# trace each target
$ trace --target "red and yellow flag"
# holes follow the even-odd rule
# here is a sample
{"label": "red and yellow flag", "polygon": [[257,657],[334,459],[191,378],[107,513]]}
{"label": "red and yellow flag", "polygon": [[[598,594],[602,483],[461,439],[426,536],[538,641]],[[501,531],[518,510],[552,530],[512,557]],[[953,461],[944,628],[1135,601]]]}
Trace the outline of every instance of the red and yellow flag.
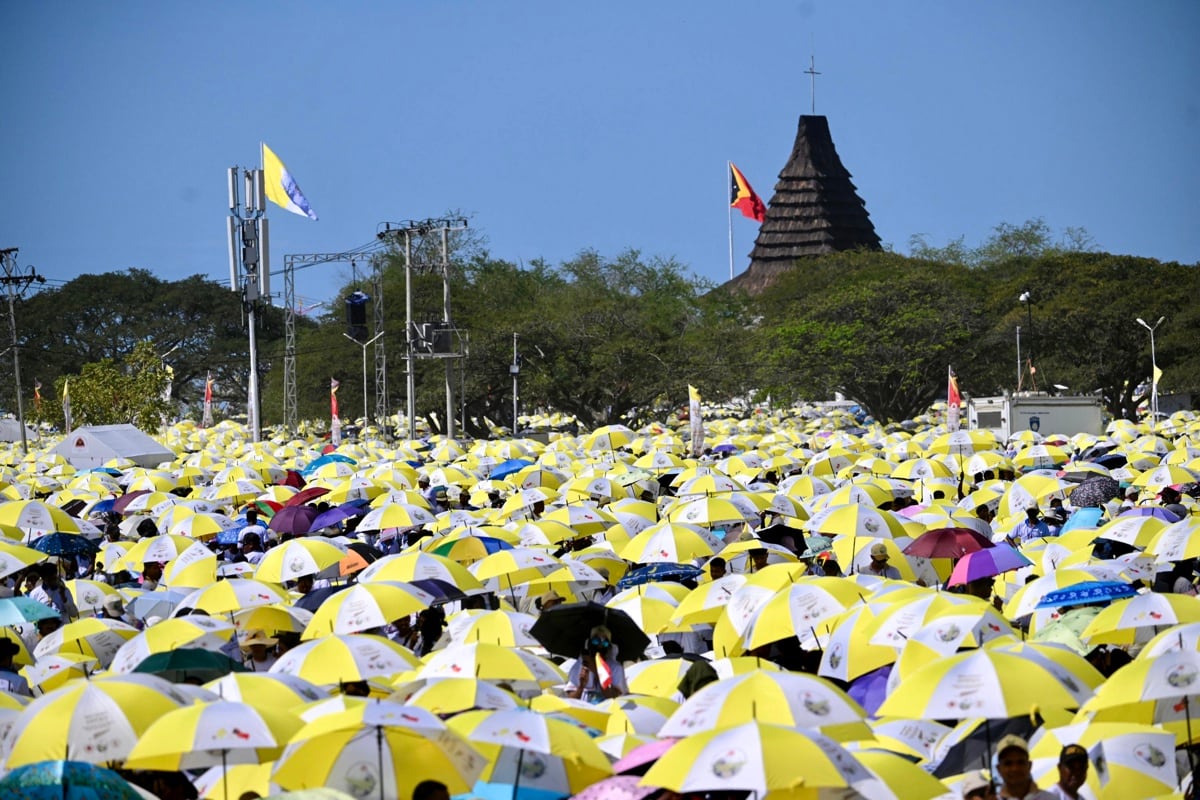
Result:
{"label": "red and yellow flag", "polygon": [[731,180],[731,188],[730,203],[731,207],[739,209],[744,216],[760,222],[765,221],[766,207],[761,199],[755,192],[739,169],[730,162]]}
{"label": "red and yellow flag", "polygon": [[948,378],[947,401],[948,410],[947,421],[948,429],[952,432],[959,430],[960,420],[960,411],[962,403],[962,399],[957,382],[957,378],[952,368],[948,368]]}

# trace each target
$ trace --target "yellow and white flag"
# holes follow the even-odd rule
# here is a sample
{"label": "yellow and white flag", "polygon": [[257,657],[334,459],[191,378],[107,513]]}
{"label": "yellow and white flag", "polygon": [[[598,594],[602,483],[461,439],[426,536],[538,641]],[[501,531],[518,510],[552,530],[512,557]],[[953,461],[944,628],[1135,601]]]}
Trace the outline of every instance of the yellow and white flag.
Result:
{"label": "yellow and white flag", "polygon": [[693,458],[697,458],[704,452],[704,431],[701,407],[701,395],[696,387],[689,385],[689,414],[691,445],[691,454]]}

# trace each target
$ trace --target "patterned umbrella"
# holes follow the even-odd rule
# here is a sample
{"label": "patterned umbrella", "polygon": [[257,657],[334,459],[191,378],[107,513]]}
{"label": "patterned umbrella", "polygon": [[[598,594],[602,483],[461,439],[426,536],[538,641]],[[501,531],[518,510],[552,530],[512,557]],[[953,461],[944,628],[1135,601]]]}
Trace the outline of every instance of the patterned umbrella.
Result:
{"label": "patterned umbrella", "polygon": [[87,762],[51,760],[26,765],[13,770],[0,781],[0,795],[11,800],[85,800],[102,797],[108,800],[140,800],[141,795],[114,771]]}
{"label": "patterned umbrella", "polygon": [[1122,493],[1119,482],[1107,476],[1099,476],[1087,479],[1072,491],[1068,498],[1070,503],[1077,508],[1084,508],[1094,506],[1101,506],[1108,501],[1121,497]]}

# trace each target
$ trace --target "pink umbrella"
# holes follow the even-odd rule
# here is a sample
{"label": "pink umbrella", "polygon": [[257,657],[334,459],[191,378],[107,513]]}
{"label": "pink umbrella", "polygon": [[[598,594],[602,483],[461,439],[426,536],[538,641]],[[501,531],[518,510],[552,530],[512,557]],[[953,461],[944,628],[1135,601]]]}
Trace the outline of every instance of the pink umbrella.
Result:
{"label": "pink umbrella", "polygon": [[1003,543],[990,548],[968,553],[955,566],[947,583],[949,586],[965,584],[980,578],[992,577],[1008,571],[1016,570],[1032,564],[1030,560],[1010,545]]}
{"label": "pink umbrella", "polygon": [[615,762],[613,766],[614,772],[619,775],[626,774],[636,776],[644,773],[649,766],[674,745],[677,740],[673,738],[665,738],[652,741],[634,748],[622,758]]}
{"label": "pink umbrella", "polygon": [[641,800],[661,791],[661,787],[645,786],[639,786],[640,777],[636,775],[617,775],[598,782],[589,786],[580,792],[572,796],[572,800]]}

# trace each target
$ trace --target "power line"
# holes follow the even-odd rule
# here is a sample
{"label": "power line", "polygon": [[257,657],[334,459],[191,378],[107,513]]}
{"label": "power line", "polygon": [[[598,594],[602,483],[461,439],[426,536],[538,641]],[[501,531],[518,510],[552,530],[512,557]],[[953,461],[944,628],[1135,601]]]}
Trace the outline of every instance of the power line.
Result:
{"label": "power line", "polygon": [[33,283],[45,284],[45,278],[37,274],[35,267],[18,268],[16,264],[17,248],[0,249],[0,261],[4,274],[0,278],[0,282],[4,287],[8,303],[10,329],[14,368],[14,379],[22,450],[24,454],[28,454],[28,446],[23,405],[18,337],[15,316],[15,303]]}

